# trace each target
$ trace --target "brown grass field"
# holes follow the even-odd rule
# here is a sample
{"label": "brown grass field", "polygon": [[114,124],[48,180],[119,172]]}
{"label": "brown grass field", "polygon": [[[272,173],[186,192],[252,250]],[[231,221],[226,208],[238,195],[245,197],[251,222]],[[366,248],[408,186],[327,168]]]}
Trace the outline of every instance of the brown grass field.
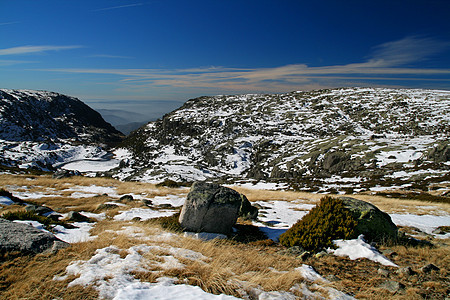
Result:
{"label": "brown grass field", "polygon": [[[52,280],[56,276],[63,276],[68,265],[73,261],[90,259],[98,249],[113,245],[120,249],[119,254],[124,257],[130,247],[141,244],[158,246],[162,249],[144,254],[146,271],[131,272],[134,277],[142,281],[153,282],[161,276],[177,277],[179,282],[198,286],[211,293],[218,294],[223,293],[241,298],[243,289],[250,299],[257,299],[254,290],[275,291],[290,291],[300,299],[304,298],[301,287],[306,285],[310,291],[315,293],[311,299],[330,296],[325,288],[333,288],[346,293],[358,299],[446,299],[450,293],[450,258],[449,239],[435,239],[431,236],[426,237],[434,246],[407,246],[403,245],[381,246],[380,250],[390,249],[392,253],[386,257],[401,267],[411,267],[417,274],[408,276],[396,273],[396,267],[387,267],[366,259],[352,260],[331,255],[319,257],[312,256],[304,261],[294,256],[279,254],[283,247],[275,243],[271,244],[264,241],[246,243],[227,240],[204,241],[184,236],[179,233],[172,233],[171,238],[161,239],[160,235],[168,232],[155,222],[129,221],[117,221],[111,218],[124,207],[109,210],[105,219],[96,223],[90,234],[98,237],[92,241],[76,243],[54,254],[43,254],[22,257],[2,255],[0,262],[0,299],[98,299],[98,291],[92,286],[85,287],[77,285],[69,288],[68,283],[75,279],[72,275],[64,280]],[[39,204],[44,204],[62,213],[72,210],[79,211],[99,212],[97,206],[105,202],[119,199],[106,195],[98,195],[91,197],[71,198],[69,188],[77,186],[95,186],[114,187],[119,195],[131,193],[144,195],[148,199],[158,196],[171,195],[187,195],[188,188],[173,189],[157,187],[152,184],[133,182],[121,182],[114,179],[77,177],[56,180],[49,176],[11,175],[0,175],[0,188],[10,191],[24,191],[54,195],[30,200]],[[450,204],[388,198],[372,195],[363,194],[351,196],[374,204],[382,210],[390,213],[401,212],[436,214],[450,213]],[[285,191],[265,191],[234,188],[247,196],[250,201],[269,201],[276,200],[291,201],[302,199],[306,203],[317,203],[323,195]],[[167,256],[171,254],[170,249],[188,249],[204,255],[205,259],[189,259],[172,253],[184,267],[173,268],[161,267]],[[305,280],[296,269],[304,264],[310,265],[329,282],[314,284]],[[393,293],[379,286],[388,279],[404,284],[403,291]],[[421,272],[420,268],[429,263],[435,264],[441,270],[428,273]],[[12,205],[0,208],[0,215],[8,211],[23,210],[23,206]],[[128,208],[145,206],[139,201],[124,202]],[[133,236],[124,232],[124,228],[131,228],[140,234]],[[379,269],[388,270],[388,275],[379,273]]]}

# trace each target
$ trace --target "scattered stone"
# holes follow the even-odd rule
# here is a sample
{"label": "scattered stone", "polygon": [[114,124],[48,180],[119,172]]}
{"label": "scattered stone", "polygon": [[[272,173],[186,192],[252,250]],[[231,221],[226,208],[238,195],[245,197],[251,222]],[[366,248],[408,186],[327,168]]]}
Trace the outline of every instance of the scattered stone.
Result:
{"label": "scattered stone", "polygon": [[316,259],[317,258],[320,258],[328,255],[329,254],[325,251],[321,251],[315,254]]}
{"label": "scattered stone", "polygon": [[107,210],[114,209],[120,206],[116,205],[118,204],[108,203],[102,203],[97,206],[96,210]]}
{"label": "scattered stone", "polygon": [[410,268],[412,267],[405,267],[401,268],[397,270],[396,269],[396,273],[400,275],[407,276],[415,275],[416,273],[415,271]]}
{"label": "scattered stone", "polygon": [[390,249],[383,249],[385,250],[381,250],[381,253],[385,256],[393,257],[398,255],[398,253]]}
{"label": "scattered stone", "polygon": [[57,179],[67,178],[75,176],[82,176],[82,174],[77,170],[72,170],[58,169],[52,176],[52,178]]}
{"label": "scattered stone", "polygon": [[442,226],[438,227],[432,231],[432,233],[437,234],[443,234],[450,233],[450,226]]}
{"label": "scattered stone", "polygon": [[344,206],[349,210],[357,222],[357,225],[355,229],[357,235],[364,234],[365,239],[370,242],[383,242],[388,240],[395,241],[398,236],[398,230],[396,225],[392,221],[390,217],[387,213],[381,211],[377,207],[370,203],[360,200],[348,197],[338,197],[344,202]]}
{"label": "scattered stone", "polygon": [[325,276],[325,278],[326,280],[331,282],[335,282],[340,280],[340,278],[333,274]]}
{"label": "scattered stone", "polygon": [[297,257],[304,261],[311,257],[312,255],[312,253],[308,251],[303,252],[301,255],[300,255]]}
{"label": "scattered stone", "polygon": [[180,224],[189,231],[198,232],[206,232],[226,234],[230,233],[237,219],[242,200],[241,195],[237,192],[229,188],[223,187],[217,184],[200,182],[195,182],[192,186],[185,203],[182,208],[179,219]]}
{"label": "scattered stone", "polygon": [[440,269],[440,268],[431,263],[429,264],[428,264],[421,268],[421,271],[424,273],[430,273],[432,271],[439,271]]}
{"label": "scattered stone", "polygon": [[121,202],[122,201],[129,202],[134,201],[134,199],[132,195],[124,195],[120,197]]}
{"label": "scattered stone", "polygon": [[69,246],[69,244],[60,240],[50,233],[42,231],[26,224],[17,223],[0,218],[0,253],[13,252],[20,252],[22,255],[56,251]]}
{"label": "scattered stone", "polygon": [[91,219],[83,215],[78,212],[72,211],[70,211],[67,216],[66,221],[77,222],[92,222]]}
{"label": "scattered stone", "polygon": [[146,205],[148,206],[152,206],[153,204],[152,200],[148,199],[142,199],[141,202]]}
{"label": "scattered stone", "polygon": [[239,217],[242,217],[243,219],[250,220],[256,220],[258,216],[258,208],[254,206],[252,206],[250,202],[245,195],[241,194],[241,198],[242,200],[241,205],[239,211]]}
{"label": "scattered stone", "polygon": [[379,268],[377,271],[378,274],[382,276],[387,277],[390,273],[389,271],[385,269]]}
{"label": "scattered stone", "polygon": [[174,207],[170,204],[161,204],[157,206],[158,208],[163,209],[170,209]]}
{"label": "scattered stone", "polygon": [[59,221],[63,216],[57,213],[53,212],[54,213],[48,214],[50,215],[46,216],[54,221]]}
{"label": "scattered stone", "polygon": [[278,253],[282,255],[296,256],[297,257],[303,254],[306,250],[300,246],[292,246],[294,247],[290,247],[284,250],[279,251]]}
{"label": "scattered stone", "polygon": [[47,214],[53,212],[53,210],[49,208],[44,206],[34,205],[27,205],[25,208],[26,212],[27,211],[33,212],[39,215],[42,215]]}
{"label": "scattered stone", "polygon": [[399,282],[391,280],[388,280],[384,282],[378,287],[385,289],[391,292],[392,293],[398,293],[404,291],[405,287],[405,285]]}

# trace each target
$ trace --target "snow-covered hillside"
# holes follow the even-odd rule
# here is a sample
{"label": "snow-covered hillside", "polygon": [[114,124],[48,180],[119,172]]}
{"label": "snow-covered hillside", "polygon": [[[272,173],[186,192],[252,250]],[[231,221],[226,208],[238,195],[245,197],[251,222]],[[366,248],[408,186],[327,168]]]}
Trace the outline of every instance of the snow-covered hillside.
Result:
{"label": "snow-covered hillside", "polygon": [[0,89],[0,164],[23,168],[33,167],[38,169],[49,170],[68,162],[85,158],[94,159],[102,159],[108,155],[102,146],[116,144],[122,139],[122,134],[115,129],[108,123],[104,121],[101,115],[79,100],[75,98],[51,92],[41,91]]}
{"label": "snow-covered hillside", "polygon": [[380,186],[415,186],[419,182],[424,185],[449,180],[450,161],[450,149],[448,144],[450,132],[450,91],[377,89],[371,88],[343,88],[337,89],[269,95],[247,95],[203,97],[187,101],[181,108],[146,126],[135,132],[122,144],[129,152],[128,165],[117,172],[117,177],[137,180],[160,181],[166,179],[193,181],[214,178],[227,182],[243,180],[248,181],[287,182],[291,187],[320,191],[336,189],[342,191],[350,189],[355,190],[376,189]]}

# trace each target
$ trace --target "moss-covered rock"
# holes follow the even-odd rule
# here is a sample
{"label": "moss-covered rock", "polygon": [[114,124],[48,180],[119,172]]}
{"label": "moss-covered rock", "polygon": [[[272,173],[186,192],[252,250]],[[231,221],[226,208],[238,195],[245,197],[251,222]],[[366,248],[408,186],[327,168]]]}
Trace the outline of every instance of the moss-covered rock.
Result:
{"label": "moss-covered rock", "polygon": [[381,211],[377,207],[370,203],[360,200],[348,197],[339,197],[340,200],[343,201],[344,207],[350,212],[357,223],[355,230],[358,234],[364,234],[366,240],[373,242],[379,242],[394,241],[397,239],[398,231],[397,227],[392,221],[389,215]]}
{"label": "moss-covered rock", "polygon": [[314,208],[304,217],[295,224],[287,231],[281,235],[279,240],[282,245],[289,247],[296,246],[300,246],[309,251],[318,251],[324,248],[333,246],[333,240],[340,239],[351,239],[363,234],[367,241],[380,243],[390,241],[396,241],[398,232],[396,225],[392,221],[389,215],[381,211],[373,205],[364,201],[347,197],[332,198],[327,196],[322,198],[319,205]]}

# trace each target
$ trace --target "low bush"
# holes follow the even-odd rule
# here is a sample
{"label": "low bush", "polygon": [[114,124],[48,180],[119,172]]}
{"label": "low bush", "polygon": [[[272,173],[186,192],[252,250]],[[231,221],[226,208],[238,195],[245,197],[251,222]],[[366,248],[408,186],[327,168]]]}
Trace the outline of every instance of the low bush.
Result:
{"label": "low bush", "polygon": [[314,208],[305,216],[295,224],[287,231],[280,236],[279,241],[282,245],[289,247],[296,246],[300,246],[309,251],[318,251],[327,247],[333,247],[333,240],[340,239],[347,239],[356,238],[354,230],[358,222],[353,218],[349,211],[345,209],[342,200],[337,199],[327,196],[322,198],[319,205]]}

